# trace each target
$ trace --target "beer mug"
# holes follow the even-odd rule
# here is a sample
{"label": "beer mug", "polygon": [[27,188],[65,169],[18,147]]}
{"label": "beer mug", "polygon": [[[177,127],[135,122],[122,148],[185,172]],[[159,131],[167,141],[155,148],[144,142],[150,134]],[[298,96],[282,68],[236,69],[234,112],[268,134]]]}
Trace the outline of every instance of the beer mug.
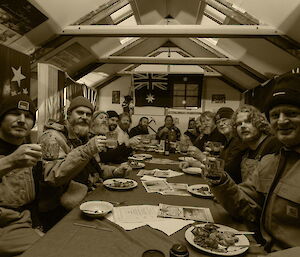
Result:
{"label": "beer mug", "polygon": [[118,136],[117,132],[113,131],[110,131],[106,133],[106,147],[109,148],[113,149],[117,147],[118,145]]}

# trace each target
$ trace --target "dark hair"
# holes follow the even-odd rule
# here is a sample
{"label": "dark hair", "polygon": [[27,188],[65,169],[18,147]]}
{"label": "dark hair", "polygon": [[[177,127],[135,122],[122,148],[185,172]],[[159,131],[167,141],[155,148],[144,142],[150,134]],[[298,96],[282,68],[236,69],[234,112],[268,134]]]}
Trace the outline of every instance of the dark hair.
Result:
{"label": "dark hair", "polygon": [[214,119],[215,115],[216,114],[210,111],[206,111],[200,114],[200,121],[203,120],[204,117],[208,117],[209,118]]}
{"label": "dark hair", "polygon": [[237,134],[236,129],[237,125],[236,121],[238,113],[247,113],[249,114],[249,118],[254,127],[258,129],[261,132],[267,135],[271,135],[272,133],[271,127],[265,116],[255,107],[250,105],[244,105],[240,107],[234,112],[234,113],[232,117],[233,123],[233,128],[235,132],[236,136]]}
{"label": "dark hair", "polygon": [[143,119],[145,119],[149,120],[148,117],[143,116],[143,118],[142,116],[139,120],[139,124]]}
{"label": "dark hair", "polygon": [[171,118],[173,122],[173,117],[170,115],[166,115],[165,120],[165,122],[167,118]]}

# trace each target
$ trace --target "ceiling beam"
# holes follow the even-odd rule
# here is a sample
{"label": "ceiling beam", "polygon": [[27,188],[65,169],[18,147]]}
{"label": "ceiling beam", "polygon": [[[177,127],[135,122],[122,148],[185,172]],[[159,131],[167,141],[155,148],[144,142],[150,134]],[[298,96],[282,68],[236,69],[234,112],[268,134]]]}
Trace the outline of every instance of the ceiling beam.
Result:
{"label": "ceiling beam", "polygon": [[62,35],[85,36],[116,37],[198,37],[221,38],[246,38],[251,37],[253,38],[277,36],[283,35],[280,31],[270,26],[258,25],[245,25],[241,26],[235,25],[217,25],[213,26],[193,25],[149,25],[127,26],[103,25],[72,25],[70,26],[66,26],[62,31]]}
{"label": "ceiling beam", "polygon": [[[220,73],[216,72],[208,72],[204,71],[203,75],[206,77],[221,77],[222,75]],[[140,74],[142,72],[130,71],[123,71],[116,73],[121,76],[136,74]],[[166,71],[160,73],[163,74],[182,74],[179,72],[164,72]],[[199,72],[195,73],[197,72],[185,72],[187,71],[181,73],[183,74],[199,74]],[[159,74],[160,72],[154,72]]]}
{"label": "ceiling beam", "polygon": [[106,63],[129,64],[164,64],[171,65],[169,64],[176,65],[207,65],[226,66],[239,65],[239,61],[226,58],[197,58],[193,57],[183,58],[156,57],[150,57],[130,56],[113,56],[105,58],[100,58],[97,60],[101,63]]}

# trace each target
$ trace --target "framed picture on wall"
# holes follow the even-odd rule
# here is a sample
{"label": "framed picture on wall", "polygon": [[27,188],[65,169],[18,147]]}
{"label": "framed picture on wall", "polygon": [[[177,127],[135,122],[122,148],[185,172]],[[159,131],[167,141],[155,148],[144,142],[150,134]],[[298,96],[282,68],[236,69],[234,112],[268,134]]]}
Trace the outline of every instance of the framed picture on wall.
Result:
{"label": "framed picture on wall", "polygon": [[120,91],[112,91],[112,104],[120,104]]}
{"label": "framed picture on wall", "polygon": [[224,103],[226,102],[226,98],[225,94],[213,94],[212,97],[211,102],[214,103]]}

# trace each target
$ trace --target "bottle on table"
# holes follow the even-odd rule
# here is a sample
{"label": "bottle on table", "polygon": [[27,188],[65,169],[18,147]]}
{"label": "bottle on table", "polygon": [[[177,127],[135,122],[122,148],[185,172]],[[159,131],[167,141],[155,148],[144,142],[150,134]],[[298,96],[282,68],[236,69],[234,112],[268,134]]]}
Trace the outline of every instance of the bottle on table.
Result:
{"label": "bottle on table", "polygon": [[169,155],[170,151],[170,144],[169,137],[167,134],[165,141],[164,153],[165,155]]}

